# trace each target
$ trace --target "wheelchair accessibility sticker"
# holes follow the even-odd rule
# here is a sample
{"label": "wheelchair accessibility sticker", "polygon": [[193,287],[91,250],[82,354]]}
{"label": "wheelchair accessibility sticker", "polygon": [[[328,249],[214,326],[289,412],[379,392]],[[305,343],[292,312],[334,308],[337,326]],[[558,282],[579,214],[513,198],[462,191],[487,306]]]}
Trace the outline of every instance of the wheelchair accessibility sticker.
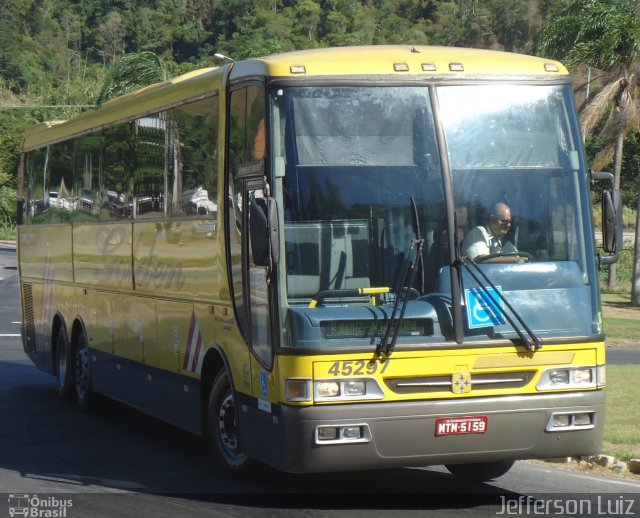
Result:
{"label": "wheelchair accessibility sticker", "polygon": [[[503,303],[495,289],[488,287],[485,289],[478,288],[465,290],[465,296],[469,329],[471,329],[500,325],[505,323]],[[501,286],[496,286],[497,290],[501,290]]]}

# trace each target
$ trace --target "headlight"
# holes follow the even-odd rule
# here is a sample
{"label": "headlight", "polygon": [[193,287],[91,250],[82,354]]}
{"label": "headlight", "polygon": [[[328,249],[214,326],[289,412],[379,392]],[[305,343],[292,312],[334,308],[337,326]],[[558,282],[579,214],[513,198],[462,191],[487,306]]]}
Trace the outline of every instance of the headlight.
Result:
{"label": "headlight", "polygon": [[366,393],[366,382],[361,380],[348,380],[344,382],[345,392],[345,396],[364,396]]}
{"label": "headlight", "polygon": [[549,372],[548,374],[551,384],[556,385],[568,384],[570,380],[569,370],[554,370]]}
{"label": "headlight", "polygon": [[361,400],[382,399],[384,394],[377,381],[371,377],[364,379],[347,379],[325,380],[316,380],[314,383],[314,397],[315,401],[332,401]]}
{"label": "headlight", "polygon": [[592,388],[597,386],[597,371],[599,368],[592,366],[587,367],[555,368],[545,370],[537,384],[537,390],[577,389]]}
{"label": "headlight", "polygon": [[572,371],[572,379],[573,383],[578,384],[592,384],[595,379],[595,374],[594,369],[588,368],[590,369],[576,369]]}
{"label": "headlight", "polygon": [[318,397],[323,398],[332,398],[336,397],[341,396],[340,383],[335,381],[326,381],[322,382],[316,382],[316,390]]}

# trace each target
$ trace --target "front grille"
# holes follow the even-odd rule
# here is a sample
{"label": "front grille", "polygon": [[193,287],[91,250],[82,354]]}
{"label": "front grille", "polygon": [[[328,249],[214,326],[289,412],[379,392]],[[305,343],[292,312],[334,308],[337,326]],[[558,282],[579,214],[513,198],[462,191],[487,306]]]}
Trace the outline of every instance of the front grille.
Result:
{"label": "front grille", "polygon": [[[389,389],[398,394],[416,394],[433,393],[446,391],[450,392],[453,384],[452,375],[439,375],[441,376],[386,378],[384,381]],[[471,374],[471,385],[473,391],[484,390],[507,389],[514,389],[526,386],[534,377],[536,371],[521,371],[517,372],[505,372],[493,373]]]}

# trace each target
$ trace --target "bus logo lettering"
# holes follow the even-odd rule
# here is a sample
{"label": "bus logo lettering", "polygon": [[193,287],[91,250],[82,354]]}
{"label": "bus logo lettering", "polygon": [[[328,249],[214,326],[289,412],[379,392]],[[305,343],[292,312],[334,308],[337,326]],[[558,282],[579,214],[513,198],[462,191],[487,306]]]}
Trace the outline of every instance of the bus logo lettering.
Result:
{"label": "bus logo lettering", "polygon": [[136,241],[136,252],[134,256],[136,284],[142,287],[151,287],[168,289],[172,287],[180,291],[185,281],[185,277],[181,263],[168,261],[156,255],[155,250],[159,234],[155,234],[148,253],[147,257],[140,257],[138,253],[138,248],[142,242],[143,233],[140,233],[139,237]]}

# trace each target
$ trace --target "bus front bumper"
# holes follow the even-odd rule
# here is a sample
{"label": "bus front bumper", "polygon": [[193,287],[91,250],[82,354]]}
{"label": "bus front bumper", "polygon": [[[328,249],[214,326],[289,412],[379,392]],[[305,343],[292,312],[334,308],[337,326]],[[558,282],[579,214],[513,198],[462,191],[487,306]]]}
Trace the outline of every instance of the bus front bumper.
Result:
{"label": "bus front bumper", "polygon": [[[605,390],[538,395],[383,403],[364,403],[304,407],[282,406],[280,457],[277,468],[291,472],[313,472],[389,468],[445,464],[491,462],[517,459],[548,458],[585,455],[599,452],[602,441],[605,412]],[[454,428],[442,427],[442,417],[471,417],[463,421],[485,422],[472,433],[462,433]],[[336,430],[336,436],[332,438],[332,428]]]}

